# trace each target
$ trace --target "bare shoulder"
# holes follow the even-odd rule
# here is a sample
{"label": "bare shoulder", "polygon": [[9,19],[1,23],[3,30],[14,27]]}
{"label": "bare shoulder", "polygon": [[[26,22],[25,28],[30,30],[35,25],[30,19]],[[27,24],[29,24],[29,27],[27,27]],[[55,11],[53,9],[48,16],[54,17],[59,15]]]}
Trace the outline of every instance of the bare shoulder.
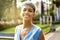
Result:
{"label": "bare shoulder", "polygon": [[41,28],[40,27],[35,25],[36,29],[37,27],[39,32],[40,32],[38,38],[38,40],[45,40],[44,35]]}
{"label": "bare shoulder", "polygon": [[38,40],[45,40],[43,32],[41,31],[39,35]]}

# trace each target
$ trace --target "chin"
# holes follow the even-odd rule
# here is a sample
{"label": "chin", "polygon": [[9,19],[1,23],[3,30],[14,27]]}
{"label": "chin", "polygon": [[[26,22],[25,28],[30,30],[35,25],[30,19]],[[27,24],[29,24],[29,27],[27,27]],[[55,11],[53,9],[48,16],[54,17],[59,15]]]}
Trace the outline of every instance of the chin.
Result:
{"label": "chin", "polygon": [[22,20],[27,20],[25,21],[31,20],[29,18],[25,18]]}
{"label": "chin", "polygon": [[30,19],[24,18],[24,20],[28,20]]}

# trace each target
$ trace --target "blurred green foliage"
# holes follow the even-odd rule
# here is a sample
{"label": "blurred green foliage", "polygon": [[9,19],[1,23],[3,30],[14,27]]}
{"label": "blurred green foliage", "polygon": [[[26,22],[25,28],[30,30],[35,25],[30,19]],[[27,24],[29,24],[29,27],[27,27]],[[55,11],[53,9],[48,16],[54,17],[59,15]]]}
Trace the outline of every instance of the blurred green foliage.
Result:
{"label": "blurred green foliage", "polygon": [[39,20],[40,16],[40,14],[37,10],[33,19],[33,23],[39,23],[40,19]]}

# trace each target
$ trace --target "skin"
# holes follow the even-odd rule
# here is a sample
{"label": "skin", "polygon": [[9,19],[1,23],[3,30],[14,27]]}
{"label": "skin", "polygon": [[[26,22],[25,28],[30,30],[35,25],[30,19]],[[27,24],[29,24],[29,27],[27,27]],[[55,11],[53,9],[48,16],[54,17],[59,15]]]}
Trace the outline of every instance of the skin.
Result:
{"label": "skin", "polygon": [[[32,20],[33,16],[34,18],[35,12],[32,7],[28,6],[29,5],[24,5],[23,7],[22,5],[21,14],[21,15],[23,19],[23,29],[21,31],[20,35],[21,39],[25,37],[26,35],[33,26]],[[42,31],[41,34],[39,36],[38,40],[40,40],[40,39],[43,40],[44,38]],[[42,38],[43,39],[41,39],[41,38]]]}
{"label": "skin", "polygon": [[44,37],[42,30],[39,36],[38,40],[45,40]]}

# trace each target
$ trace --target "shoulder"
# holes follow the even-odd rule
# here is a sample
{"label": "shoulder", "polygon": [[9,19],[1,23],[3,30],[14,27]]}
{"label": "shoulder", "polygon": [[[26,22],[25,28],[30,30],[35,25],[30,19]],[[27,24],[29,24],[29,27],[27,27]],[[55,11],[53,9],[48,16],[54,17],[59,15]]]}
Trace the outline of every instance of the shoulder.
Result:
{"label": "shoulder", "polygon": [[17,25],[15,29],[18,30],[22,29],[22,25],[18,25],[18,27]]}
{"label": "shoulder", "polygon": [[35,25],[34,26],[35,28],[41,31],[41,28],[39,26]]}

